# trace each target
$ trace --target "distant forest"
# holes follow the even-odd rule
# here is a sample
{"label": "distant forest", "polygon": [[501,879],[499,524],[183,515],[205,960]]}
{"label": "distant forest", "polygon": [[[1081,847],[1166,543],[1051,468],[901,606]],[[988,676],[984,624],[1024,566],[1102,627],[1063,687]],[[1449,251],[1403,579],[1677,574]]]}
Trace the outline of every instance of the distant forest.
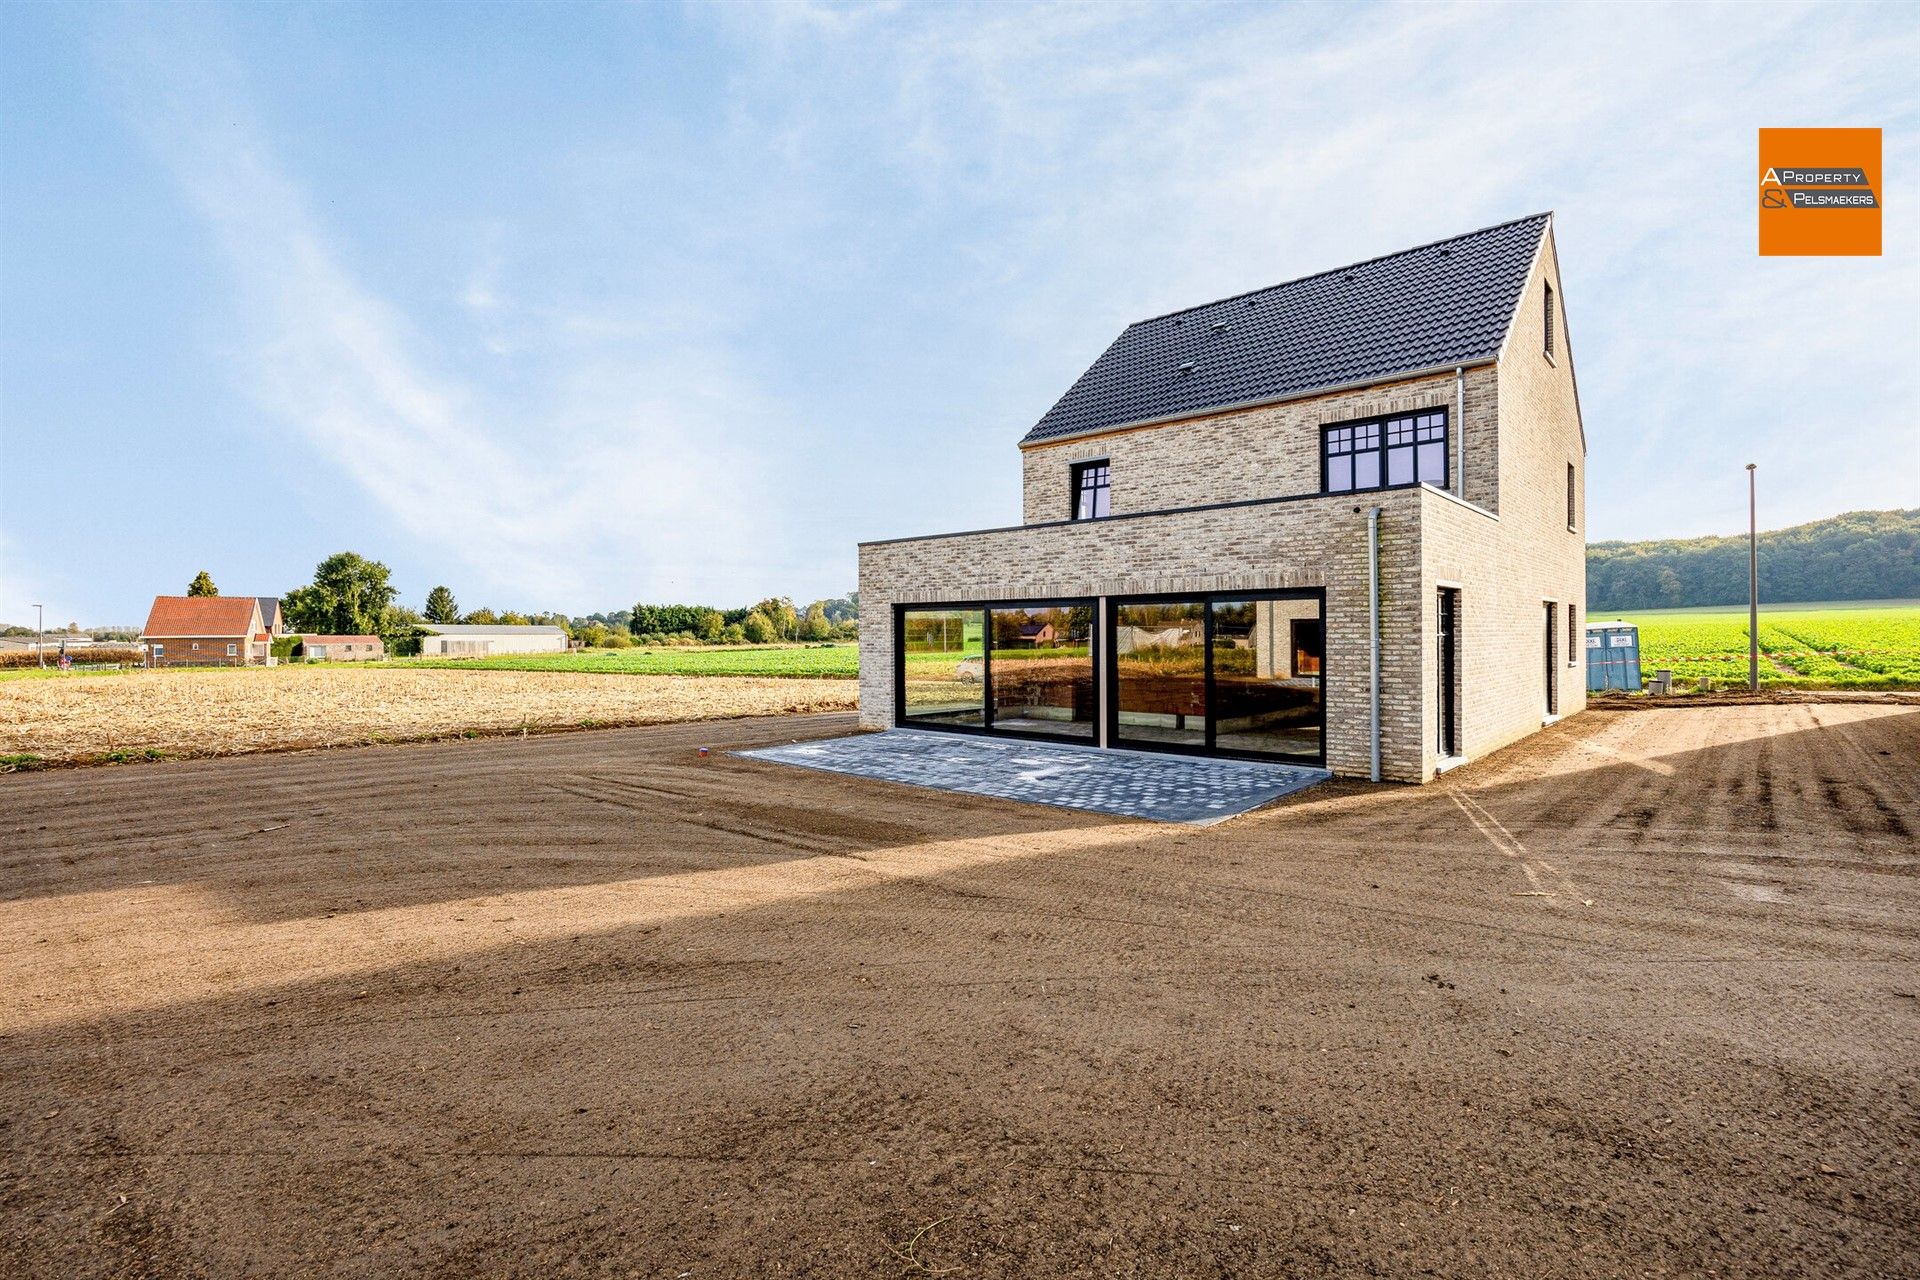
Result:
{"label": "distant forest", "polygon": [[[1853,512],[1759,535],[1757,554],[1761,598],[1763,603],[1920,597],[1920,509]],[[1746,603],[1748,592],[1748,544],[1745,535],[1674,540],[1590,543],[1587,552],[1589,608],[1597,612]]]}

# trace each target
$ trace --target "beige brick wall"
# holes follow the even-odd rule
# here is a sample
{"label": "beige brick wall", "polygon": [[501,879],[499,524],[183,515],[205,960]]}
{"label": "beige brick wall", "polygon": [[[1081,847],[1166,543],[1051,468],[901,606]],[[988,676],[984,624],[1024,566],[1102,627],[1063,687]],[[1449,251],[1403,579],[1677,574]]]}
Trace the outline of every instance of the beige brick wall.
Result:
{"label": "beige brick wall", "polygon": [[1366,776],[1369,770],[1367,537],[1365,510],[1382,506],[1384,776],[1414,782],[1424,776],[1418,723],[1423,711],[1419,618],[1422,579],[1418,559],[1418,517],[1424,491],[1399,490],[1369,495],[1328,497],[1127,519],[1014,528],[951,536],[866,544],[860,548],[861,724],[888,728],[893,718],[893,606],[897,604],[1320,587],[1326,589],[1326,754],[1330,768],[1345,776]]}
{"label": "beige brick wall", "polygon": [[[1540,729],[1546,706],[1545,600],[1557,601],[1555,669],[1561,717],[1586,707],[1584,654],[1585,592],[1584,457],[1561,291],[1549,238],[1528,282],[1497,371],[1497,396],[1501,419],[1499,468],[1504,499],[1497,518],[1430,494],[1422,516],[1422,560],[1427,579],[1422,609],[1426,648],[1423,681],[1430,690],[1438,674],[1438,649],[1431,643],[1437,611],[1436,589],[1444,582],[1461,588],[1461,731],[1464,754],[1476,758]],[[1543,352],[1542,281],[1554,286],[1556,356],[1550,360]],[[1569,532],[1566,516],[1566,466],[1575,465],[1576,527]],[[1437,716],[1428,716],[1423,747],[1429,771],[1437,755]],[[1567,606],[1576,608],[1575,648],[1568,650]]]}
{"label": "beige brick wall", "polygon": [[[1486,365],[1465,370],[1465,433],[1454,424],[1456,389],[1452,373],[1281,404],[1023,449],[1023,520],[1030,524],[1071,518],[1071,467],[1078,462],[1105,458],[1111,463],[1113,513],[1135,513],[1229,501],[1317,493],[1321,488],[1320,447],[1322,426],[1393,413],[1435,408],[1447,409],[1456,450],[1465,449],[1466,497],[1479,505],[1498,510],[1498,406],[1495,367]],[[1457,451],[1451,466],[1461,465]]]}

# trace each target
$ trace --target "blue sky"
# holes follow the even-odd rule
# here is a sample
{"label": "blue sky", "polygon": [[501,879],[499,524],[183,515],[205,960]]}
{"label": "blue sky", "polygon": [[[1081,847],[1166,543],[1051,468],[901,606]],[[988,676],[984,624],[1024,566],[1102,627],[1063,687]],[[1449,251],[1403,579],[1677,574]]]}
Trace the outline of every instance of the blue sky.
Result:
{"label": "blue sky", "polygon": [[[129,623],[203,567],[230,593],[283,591],[340,548],[386,560],[407,603],[445,581],[465,605],[582,612],[656,599],[742,604],[766,594],[837,595],[853,586],[857,540],[1018,522],[1017,439],[1128,321],[1544,209],[1554,210],[1589,443],[1591,536],[1691,535],[1743,527],[1745,461],[1760,463],[1767,525],[1920,500],[1920,260],[1914,222],[1920,21],[1912,7],[1100,5],[4,6],[0,24],[0,619]],[[1886,257],[1760,260],[1754,252],[1754,131],[1761,125],[1878,125],[1886,130]]]}

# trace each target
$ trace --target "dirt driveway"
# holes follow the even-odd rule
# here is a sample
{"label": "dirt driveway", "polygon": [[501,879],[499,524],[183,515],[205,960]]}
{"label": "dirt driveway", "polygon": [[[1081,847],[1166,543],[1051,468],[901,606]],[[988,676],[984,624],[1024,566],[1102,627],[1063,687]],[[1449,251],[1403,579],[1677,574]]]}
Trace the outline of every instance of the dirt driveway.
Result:
{"label": "dirt driveway", "polygon": [[1330,785],[1211,830],[1148,825],[865,782],[693,750],[846,730],[848,717],[749,721],[0,777],[0,1273],[17,1275],[1224,1276],[1911,1276],[1920,1253],[1920,710],[1852,704],[1588,713],[1425,790]]}

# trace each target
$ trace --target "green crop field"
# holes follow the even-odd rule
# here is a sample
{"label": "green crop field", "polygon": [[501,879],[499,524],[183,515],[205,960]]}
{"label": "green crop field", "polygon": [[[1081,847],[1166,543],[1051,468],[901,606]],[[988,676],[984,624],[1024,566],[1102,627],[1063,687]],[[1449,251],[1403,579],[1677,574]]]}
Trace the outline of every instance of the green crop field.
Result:
{"label": "green crop field", "polygon": [[582,672],[627,675],[679,675],[826,678],[854,678],[858,671],[858,650],[853,644],[805,646],[713,647],[676,647],[582,650],[564,653],[508,655],[495,657],[451,659],[439,658],[396,659],[379,665],[402,667],[432,667],[497,670]]}
{"label": "green crop field", "polygon": [[[1920,600],[1777,605],[1762,608],[1759,630],[1761,682],[1775,687],[1885,689],[1920,688]],[[1742,607],[1593,614],[1591,622],[1622,620],[1640,628],[1642,672],[1649,678],[1656,669],[1670,669],[1679,680],[1694,681],[1704,678],[1744,685],[1748,675],[1748,614]]]}

